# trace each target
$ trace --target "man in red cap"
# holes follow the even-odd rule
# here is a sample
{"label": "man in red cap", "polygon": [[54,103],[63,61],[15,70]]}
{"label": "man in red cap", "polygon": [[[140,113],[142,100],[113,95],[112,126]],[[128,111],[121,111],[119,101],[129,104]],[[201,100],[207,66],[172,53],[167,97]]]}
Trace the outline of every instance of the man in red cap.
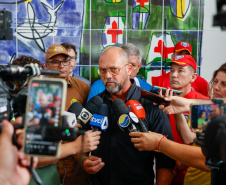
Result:
{"label": "man in red cap", "polygon": [[[173,89],[178,90],[183,92],[179,95],[186,98],[191,99],[207,99],[209,98],[199,93],[194,90],[193,89],[191,84],[197,79],[197,72],[196,74],[197,66],[194,58],[189,55],[178,55],[171,61],[166,63],[165,66],[170,66],[169,79],[170,85]],[[173,136],[175,142],[182,143],[183,143],[181,136],[184,140],[185,137],[182,135],[186,133],[186,132],[190,132],[188,127],[186,121],[181,121],[184,119],[189,120],[189,113],[185,113],[184,115],[182,114],[169,115],[171,128]],[[186,172],[186,168],[185,166],[180,164],[181,163],[176,163],[179,164],[175,167],[176,175],[173,180],[171,184],[172,185],[177,184],[181,184],[182,185],[184,181],[184,176]],[[186,52],[185,50],[181,50],[181,51]],[[186,123],[184,124],[181,123]],[[187,144],[189,143],[184,143]]]}
{"label": "man in red cap", "polygon": [[165,66],[169,66],[170,64],[170,71],[169,75],[170,79],[170,85],[173,89],[178,90],[183,92],[179,95],[189,99],[190,97],[195,98],[201,98],[203,97],[208,98],[193,90],[191,86],[191,83],[195,81],[197,77],[197,72],[196,74],[197,66],[194,58],[189,55],[178,55],[171,61],[166,63]]}
{"label": "man in red cap", "polygon": [[[171,57],[172,59],[176,57],[176,56],[185,55],[192,55],[192,49],[191,45],[187,42],[179,42],[175,45],[174,50],[174,52]],[[194,90],[204,95],[204,96],[208,96],[208,82],[203,78],[198,75],[195,81],[191,84],[193,90]],[[167,88],[170,87],[170,73],[169,73],[156,77],[152,77],[152,85],[156,86],[165,87]]]}

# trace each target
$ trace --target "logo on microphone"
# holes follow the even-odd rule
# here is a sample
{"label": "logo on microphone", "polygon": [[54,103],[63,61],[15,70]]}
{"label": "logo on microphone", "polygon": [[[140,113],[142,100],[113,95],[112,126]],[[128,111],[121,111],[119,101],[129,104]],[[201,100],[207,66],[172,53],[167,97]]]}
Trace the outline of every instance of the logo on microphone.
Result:
{"label": "logo on microphone", "polygon": [[106,131],[106,130],[108,127],[108,118],[104,116],[96,114],[93,114],[93,118],[92,116],[90,123],[91,126],[95,126],[101,129],[101,130]]}
{"label": "logo on microphone", "polygon": [[84,108],[83,108],[78,118],[79,119],[81,119],[85,124],[89,121],[92,116],[92,114]]}
{"label": "logo on microphone", "polygon": [[143,106],[139,103],[135,103],[134,105],[138,111],[139,110],[143,108]]}
{"label": "logo on microphone", "polygon": [[133,122],[138,123],[139,121],[137,117],[133,112],[129,112],[129,115]]}
{"label": "logo on microphone", "polygon": [[130,123],[130,119],[128,115],[124,114],[120,116],[118,122],[119,126],[123,127],[124,128],[128,127],[129,123]]}
{"label": "logo on microphone", "polygon": [[89,117],[89,113],[87,111],[83,111],[82,113],[81,111],[81,117],[83,120],[87,120]]}

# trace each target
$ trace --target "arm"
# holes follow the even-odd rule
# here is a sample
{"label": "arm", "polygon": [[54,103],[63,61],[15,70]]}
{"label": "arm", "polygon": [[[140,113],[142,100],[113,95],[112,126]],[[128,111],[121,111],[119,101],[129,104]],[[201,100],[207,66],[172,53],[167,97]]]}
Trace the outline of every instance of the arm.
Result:
{"label": "arm", "polygon": [[173,169],[159,168],[161,169],[157,169],[156,176],[156,185],[170,185],[171,183],[171,181],[173,177]]}
{"label": "arm", "polygon": [[[156,164],[157,169],[156,172],[157,178],[157,182],[156,180],[157,185],[170,185],[171,181],[173,177],[173,170],[175,166],[175,161],[164,154],[163,153],[155,152]],[[151,120],[153,120],[151,126],[150,130],[152,130],[158,133],[160,133],[164,135],[168,135],[168,138],[173,140],[173,138],[170,124],[168,115],[164,113],[160,110],[159,111],[158,107],[156,111],[154,111],[154,107],[153,106],[150,116]]]}
{"label": "arm", "polygon": [[145,150],[150,151],[157,150],[159,145],[159,151],[172,158],[186,165],[194,167],[199,169],[205,171],[209,172],[211,170],[205,166],[205,163],[206,159],[202,152],[200,147],[193,146],[182,144],[177,143],[169,140],[165,138],[161,140],[161,136],[155,133],[148,133],[134,132],[129,134],[132,138],[131,141],[133,142],[135,147],[137,147],[140,151],[144,151]]}
{"label": "arm", "polygon": [[84,153],[95,150],[96,149],[99,142],[101,132],[99,131],[94,132],[90,131],[87,131],[84,137],[84,144],[82,141],[82,136],[80,136],[75,140],[71,142],[67,143],[61,145],[61,149],[60,156],[57,158],[52,159],[50,158],[46,158],[40,159],[38,164],[38,168],[44,167],[49,165],[54,164],[60,159],[62,159],[68,156],[73,155],[79,153],[83,148],[83,151]]}
{"label": "arm", "polygon": [[210,169],[205,166],[205,163],[206,159],[201,150],[201,147],[192,146],[188,145],[181,144],[173,142],[167,139],[163,139],[161,143],[160,142],[160,146],[159,150],[167,155],[172,158],[179,161],[184,164],[190,166],[197,168],[204,171],[211,171]]}
{"label": "arm", "polygon": [[[170,101],[170,105],[165,107],[164,105],[159,105],[159,108],[164,110],[162,111],[168,114],[178,114],[186,112],[190,112],[190,108],[191,104],[201,104],[208,103],[212,104],[213,102],[211,100],[205,99],[187,99],[182,97],[176,96],[168,96],[164,98],[165,100]],[[226,102],[226,98],[224,98],[224,102]]]}
{"label": "arm", "polygon": [[185,144],[189,144],[194,142],[192,141],[196,138],[196,134],[192,132],[191,131],[183,114],[174,114],[175,121],[178,134],[179,134]]}

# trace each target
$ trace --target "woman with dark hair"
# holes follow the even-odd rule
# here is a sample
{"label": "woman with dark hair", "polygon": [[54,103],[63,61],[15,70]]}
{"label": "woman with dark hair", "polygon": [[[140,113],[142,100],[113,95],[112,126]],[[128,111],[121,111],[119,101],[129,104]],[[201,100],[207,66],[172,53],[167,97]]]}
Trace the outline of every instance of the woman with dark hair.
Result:
{"label": "woman with dark hair", "polygon": [[224,64],[220,66],[220,68],[215,71],[213,75],[213,77],[210,82],[209,85],[209,94],[211,98],[222,98],[226,97],[226,63],[224,63]]}

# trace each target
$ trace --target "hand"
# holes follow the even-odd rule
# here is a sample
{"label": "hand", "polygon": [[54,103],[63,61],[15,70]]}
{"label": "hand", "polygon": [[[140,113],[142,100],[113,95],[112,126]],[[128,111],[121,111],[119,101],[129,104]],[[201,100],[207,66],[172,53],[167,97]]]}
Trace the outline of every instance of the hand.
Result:
{"label": "hand", "polygon": [[186,112],[189,112],[190,110],[190,108],[191,100],[181,97],[175,96],[168,96],[170,97],[165,97],[165,100],[170,101],[171,101],[170,105],[166,107],[162,106],[164,105],[159,105],[159,108],[162,109],[164,110],[162,111],[168,114],[178,114]]}
{"label": "hand", "polygon": [[[2,123],[2,132],[0,136],[0,182],[4,184],[14,184],[21,185],[28,184],[30,180],[30,174],[28,168],[27,168],[30,164],[30,158],[25,156],[22,152],[17,150],[17,149],[12,143],[13,127],[7,120],[3,120]],[[37,166],[37,158],[35,158],[34,168],[36,164]]]}
{"label": "hand", "polygon": [[90,174],[96,174],[99,170],[103,169],[102,168],[105,164],[103,161],[102,163],[102,159],[95,156],[90,156],[82,162],[84,163],[82,164],[85,171]]}
{"label": "hand", "polygon": [[164,105],[159,105],[159,109],[163,109],[163,113],[164,112],[168,114],[178,114],[191,111],[190,110],[190,107],[189,107],[191,103],[188,99],[176,96],[173,96],[173,90],[169,89],[167,89],[164,97],[162,94],[162,91],[160,91],[159,95],[163,97],[166,101],[170,101],[170,105],[165,107]]}
{"label": "hand", "polygon": [[132,137],[131,140],[134,144],[135,147],[138,148],[139,151],[150,151],[157,150],[158,146],[158,144],[162,136],[163,135],[152,132],[145,133],[143,132],[130,132],[129,136],[130,135]]}
{"label": "hand", "polygon": [[91,130],[90,130],[86,132],[84,136],[84,142],[82,142],[82,136],[80,136],[74,141],[76,145],[75,147],[77,150],[78,151],[79,149],[79,153],[82,149],[83,151],[83,153],[89,152],[94,150],[97,149],[97,145],[100,143],[99,139],[100,141],[100,136],[101,132],[100,131],[96,131],[94,132]]}

